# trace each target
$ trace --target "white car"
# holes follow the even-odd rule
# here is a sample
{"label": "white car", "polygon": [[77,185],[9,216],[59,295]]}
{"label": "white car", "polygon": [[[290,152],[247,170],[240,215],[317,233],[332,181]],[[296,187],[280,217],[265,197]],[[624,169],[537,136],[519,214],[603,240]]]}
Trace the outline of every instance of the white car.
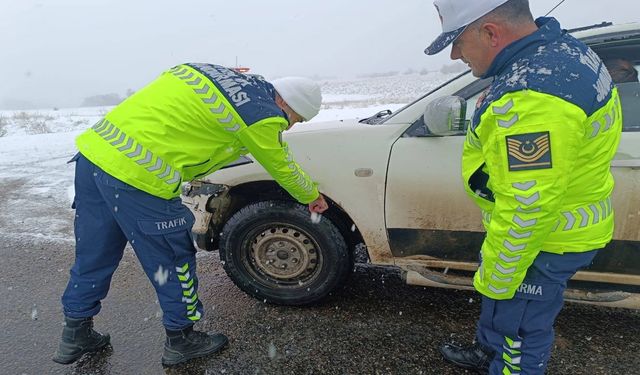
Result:
{"label": "white car", "polygon": [[[488,80],[479,80],[467,72],[455,78],[394,113],[382,112],[367,119],[318,124],[306,124],[297,131],[285,136],[296,160],[319,184],[320,189],[330,202],[330,209],[317,220],[311,217],[306,207],[295,202],[267,173],[260,164],[244,158],[202,180],[185,185],[183,200],[196,216],[193,232],[199,247],[208,250],[219,249],[225,270],[239,288],[258,299],[280,304],[301,305],[318,301],[345,281],[353,266],[355,249],[364,248],[372,264],[400,267],[408,284],[472,290],[472,276],[477,267],[478,253],[484,237],[480,211],[464,193],[460,173],[464,131],[442,133],[442,126],[425,113],[444,118],[451,110],[446,104],[452,95],[465,99],[467,120],[473,115],[477,97],[489,84]],[[624,117],[624,128],[620,146],[612,165],[616,186],[613,198],[616,227],[614,239],[587,270],[577,273],[566,291],[567,300],[640,309],[640,83],[620,84]],[[575,31],[574,35],[586,42],[603,58],[623,57],[640,66],[640,24],[619,25],[601,24]],[[441,113],[437,114],[437,106],[444,106]]]}

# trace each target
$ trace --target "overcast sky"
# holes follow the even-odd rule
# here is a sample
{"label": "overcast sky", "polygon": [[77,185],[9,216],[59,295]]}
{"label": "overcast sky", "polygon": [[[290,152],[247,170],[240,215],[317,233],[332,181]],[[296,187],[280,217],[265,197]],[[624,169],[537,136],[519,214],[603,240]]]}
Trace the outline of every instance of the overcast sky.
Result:
{"label": "overcast sky", "polygon": [[[327,0],[313,1],[291,0],[209,0],[177,1],[155,0],[0,0],[0,43],[2,50],[0,61],[0,106],[9,100],[24,100],[39,106],[78,106],[84,97],[109,93],[124,95],[127,89],[137,90],[167,68],[183,62],[208,62],[231,66],[239,63],[268,78],[290,75],[351,77],[366,73],[430,69],[436,70],[448,60],[448,50],[435,57],[424,56],[423,50],[440,31],[440,22],[431,0]],[[567,0],[553,14],[567,28],[609,21],[620,23],[640,21],[640,2],[633,0]],[[534,16],[544,15],[561,0],[530,0]]]}

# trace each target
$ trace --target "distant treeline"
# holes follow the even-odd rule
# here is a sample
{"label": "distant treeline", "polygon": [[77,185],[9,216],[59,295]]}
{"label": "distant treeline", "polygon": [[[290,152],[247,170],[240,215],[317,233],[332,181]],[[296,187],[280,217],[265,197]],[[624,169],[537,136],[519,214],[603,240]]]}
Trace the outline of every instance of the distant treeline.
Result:
{"label": "distant treeline", "polygon": [[120,96],[119,94],[113,93],[96,95],[85,98],[81,103],[81,107],[111,106],[117,105],[123,101],[126,97],[131,96],[135,91],[128,89],[125,97]]}
{"label": "distant treeline", "polygon": [[404,75],[416,74],[425,75],[430,73],[434,73],[439,72],[445,74],[456,73],[463,72],[469,68],[464,64],[459,62],[453,62],[455,63],[443,65],[439,70],[424,68],[420,70],[416,70],[412,68],[408,68],[406,71],[402,72],[398,71],[394,71],[371,73],[358,75],[358,78],[374,78],[395,76],[403,74]]}

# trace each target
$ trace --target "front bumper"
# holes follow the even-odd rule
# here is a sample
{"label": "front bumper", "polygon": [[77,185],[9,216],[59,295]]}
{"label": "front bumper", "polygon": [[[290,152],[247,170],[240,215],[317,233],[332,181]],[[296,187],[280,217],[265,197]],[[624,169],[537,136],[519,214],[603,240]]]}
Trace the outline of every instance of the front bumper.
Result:
{"label": "front bumper", "polygon": [[215,250],[217,247],[217,240],[220,227],[225,213],[231,202],[229,195],[229,187],[221,184],[214,184],[202,181],[193,181],[184,185],[182,192],[182,202],[193,213],[195,220],[192,230],[195,239],[199,247],[206,250]]}

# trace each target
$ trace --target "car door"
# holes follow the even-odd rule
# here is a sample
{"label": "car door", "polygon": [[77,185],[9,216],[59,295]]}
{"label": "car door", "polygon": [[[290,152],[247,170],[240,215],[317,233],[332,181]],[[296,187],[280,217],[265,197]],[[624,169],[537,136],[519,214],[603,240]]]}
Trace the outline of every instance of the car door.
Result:
{"label": "car door", "polygon": [[[481,243],[484,237],[480,211],[470,200],[464,192],[460,169],[464,135],[438,137],[430,135],[421,115],[394,144],[391,151],[388,170],[385,203],[385,213],[387,230],[391,251],[395,257],[423,257],[470,262],[476,262]],[[478,80],[460,91],[449,94],[461,96],[467,99],[467,119],[471,119],[476,101],[480,94],[489,84],[489,80]]]}
{"label": "car door", "polygon": [[[464,265],[455,268],[470,270],[475,262],[484,236],[480,212],[464,193],[460,172],[461,156],[464,136],[432,137],[420,117],[395,143],[392,148],[389,163],[385,204],[385,215],[390,247],[399,264],[414,259],[426,260],[435,258],[444,261],[438,264],[446,266],[452,261]],[[572,283],[572,287],[599,288],[619,291],[640,292],[640,161],[640,84],[636,82],[627,86],[620,84],[619,89],[623,107],[624,127],[619,148],[611,167],[616,183],[613,197],[616,225],[613,241],[596,257],[593,264],[586,270],[577,274]],[[467,98],[467,119],[473,115],[477,98],[488,83],[479,80],[454,94]],[[629,52],[637,65],[640,61],[639,43],[632,44],[627,38],[625,50]],[[618,44],[610,48],[602,47],[596,50],[604,60],[614,49],[618,54],[621,49]]]}
{"label": "car door", "polygon": [[[640,83],[635,82],[617,84],[623,111],[623,130],[620,144],[612,164],[612,172],[615,182],[614,194],[612,200],[615,213],[615,229],[612,241],[595,258],[593,264],[574,278],[573,286],[578,285],[577,281],[597,282],[601,288],[633,292],[640,292],[640,137]],[[639,64],[636,69],[640,68]]]}

